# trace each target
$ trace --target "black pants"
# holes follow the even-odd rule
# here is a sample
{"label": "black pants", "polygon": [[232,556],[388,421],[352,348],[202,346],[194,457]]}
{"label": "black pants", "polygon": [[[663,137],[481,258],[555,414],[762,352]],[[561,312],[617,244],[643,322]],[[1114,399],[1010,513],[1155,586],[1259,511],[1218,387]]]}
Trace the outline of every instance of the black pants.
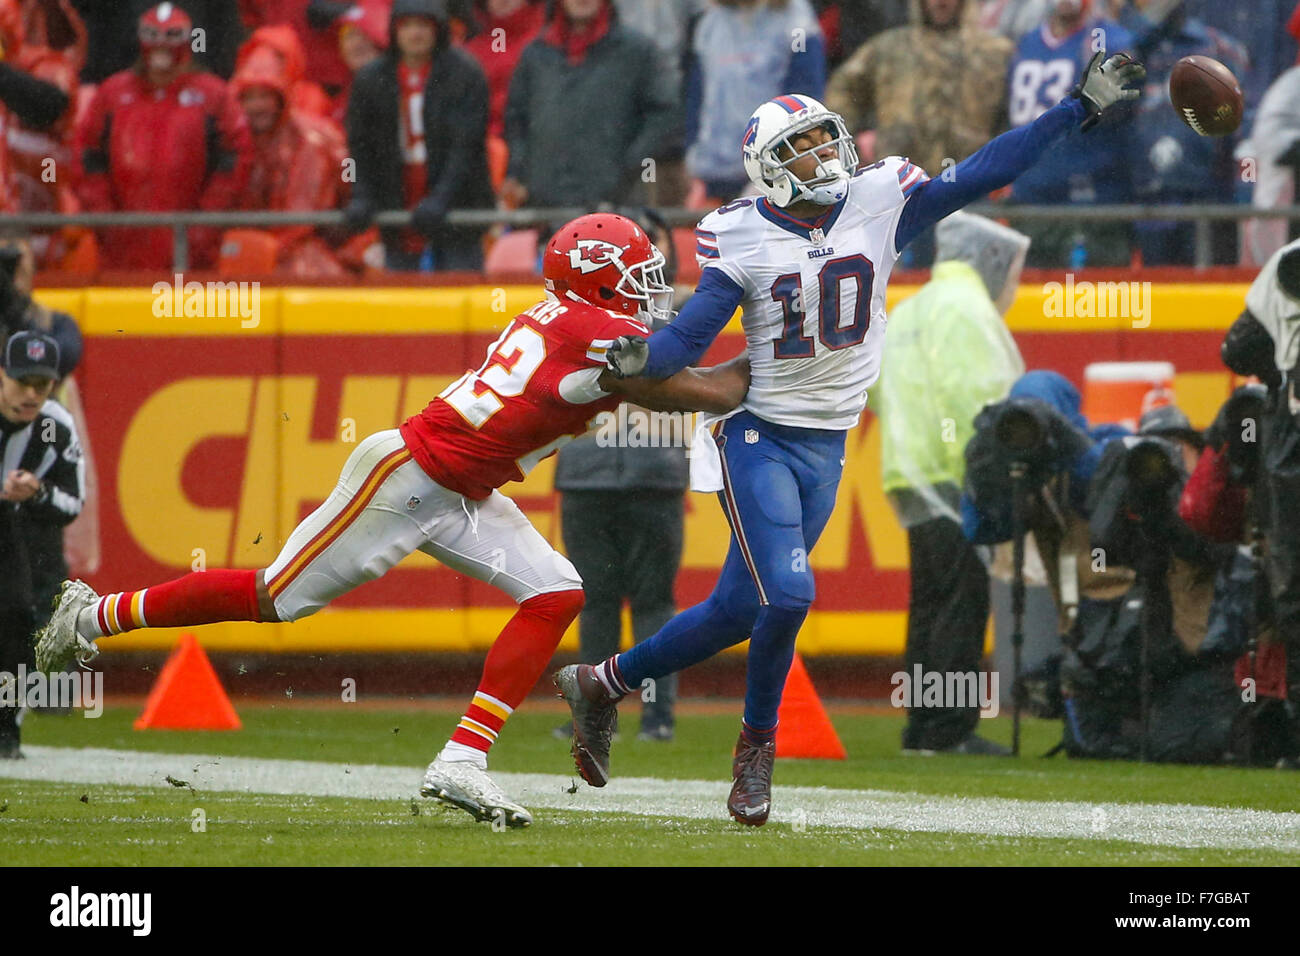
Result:
{"label": "black pants", "polygon": [[[990,606],[987,570],[955,521],[939,518],[908,528],[911,583],[905,661],[909,677],[918,663],[924,672],[978,672]],[[902,745],[910,749],[945,749],[958,743],[973,732],[979,720],[979,703],[966,707],[911,707]]]}
{"label": "black pants", "polygon": [[[582,577],[586,600],[579,618],[580,658],[585,663],[598,663],[618,652],[621,629],[621,611],[625,598],[630,606],[634,638],[637,643],[655,634],[676,612],[673,590],[683,547],[684,494],[677,491],[569,491],[562,494],[562,534],[567,554]],[[642,714],[642,726],[672,725],[677,686],[677,675],[668,675],[655,682],[653,700],[646,700]]]}
{"label": "black pants", "polygon": [[[483,263],[481,237],[474,233],[466,234],[449,234],[425,247],[431,252],[433,271],[482,271]],[[399,240],[394,240],[391,244],[385,243],[385,268],[397,271],[419,271],[426,251],[410,252],[401,247]]]}
{"label": "black pants", "polygon": [[[0,672],[6,672],[16,678],[19,664],[24,664],[29,670],[34,667],[32,638],[34,623],[31,609],[0,605]],[[4,750],[7,744],[18,742],[18,706],[0,706],[0,750]]]}

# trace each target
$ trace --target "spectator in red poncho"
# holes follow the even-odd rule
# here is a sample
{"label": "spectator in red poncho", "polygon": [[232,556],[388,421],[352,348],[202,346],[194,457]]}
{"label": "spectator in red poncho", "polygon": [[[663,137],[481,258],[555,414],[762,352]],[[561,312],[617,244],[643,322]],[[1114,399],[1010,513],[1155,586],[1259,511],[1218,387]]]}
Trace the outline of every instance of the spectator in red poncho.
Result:
{"label": "spectator in red poncho", "polygon": [[[236,208],[251,210],[316,210],[336,208],[340,200],[342,165],[346,151],[342,133],[331,121],[294,108],[290,102],[292,85],[284,61],[269,47],[259,46],[242,56],[230,85],[246,116],[253,142],[254,152],[248,179],[236,200]],[[344,275],[344,271],[310,225],[275,229],[272,233],[277,246],[276,268],[298,278]]]}
{"label": "spectator in red poncho", "polygon": [[[163,3],[149,10],[140,20],[141,59],[135,68],[115,74],[100,85],[76,132],[76,158],[79,165],[78,197],[88,211],[201,210],[229,210],[246,177],[251,147],[244,115],[221,79],[191,67],[190,17],[173,3]],[[168,269],[173,261],[170,229],[114,229],[100,231],[100,264],[107,269]],[[215,262],[221,233],[213,228],[189,229],[190,265],[201,269]]]}
{"label": "spectator in red poncho", "polygon": [[321,85],[331,96],[335,96],[348,85],[351,75],[339,50],[337,33],[344,22],[370,7],[381,7],[385,23],[391,0],[237,0],[240,15],[245,25],[252,30],[268,25],[284,24],[292,27],[301,40],[306,57],[306,75]]}
{"label": "spectator in red poncho", "polygon": [[545,22],[545,5],[531,0],[477,0],[475,7],[477,32],[464,44],[465,48],[480,64],[488,81],[489,91],[489,136],[504,137],[504,114],[511,76],[525,46],[533,40]]}
{"label": "spectator in red poncho", "polygon": [[[85,27],[68,0],[22,0],[22,49],[9,51],[16,66],[29,76],[57,87],[66,99],[66,107],[50,122],[46,116],[29,121],[15,117],[8,139],[15,209],[26,212],[76,212],[80,208],[71,187],[71,175],[59,175],[59,171],[70,172],[72,165],[72,132],[80,72],[85,61],[87,42]],[[63,230],[31,235],[32,252],[39,267],[53,267],[65,262],[73,247],[89,239],[89,231],[70,227]],[[6,3],[13,10],[18,2]]]}
{"label": "spectator in red poncho", "polygon": [[236,76],[249,57],[260,49],[270,50],[279,58],[288,87],[288,103],[292,109],[318,116],[329,116],[333,107],[332,100],[320,85],[307,78],[305,53],[300,39],[296,32],[288,25],[269,25],[256,29],[240,48],[237,55],[235,69]]}
{"label": "spectator in red poncho", "polygon": [[23,12],[19,0],[0,0],[0,212],[11,212],[21,209],[10,140],[19,125],[40,129],[48,128],[67,112],[70,101],[67,93],[56,85],[33,75],[26,57]]}

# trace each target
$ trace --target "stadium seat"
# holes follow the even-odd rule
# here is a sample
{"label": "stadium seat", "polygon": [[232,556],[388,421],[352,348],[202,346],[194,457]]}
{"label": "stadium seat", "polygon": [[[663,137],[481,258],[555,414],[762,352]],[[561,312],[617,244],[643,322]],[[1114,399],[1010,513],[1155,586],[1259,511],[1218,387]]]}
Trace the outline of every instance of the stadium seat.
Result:
{"label": "stadium seat", "polygon": [[487,276],[524,273],[533,274],[537,272],[538,238],[538,230],[519,230],[506,233],[496,240],[486,257],[483,270]]}
{"label": "stadium seat", "polygon": [[281,245],[274,235],[263,230],[247,229],[232,229],[225,232],[222,239],[217,269],[220,276],[224,278],[248,275],[267,275],[275,271]]}

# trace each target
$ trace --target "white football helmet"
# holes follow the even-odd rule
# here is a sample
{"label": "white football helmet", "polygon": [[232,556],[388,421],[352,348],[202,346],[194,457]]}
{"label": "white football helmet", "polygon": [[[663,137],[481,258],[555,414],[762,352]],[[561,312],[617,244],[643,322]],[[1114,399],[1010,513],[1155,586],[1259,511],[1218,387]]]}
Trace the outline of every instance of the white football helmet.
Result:
{"label": "white football helmet", "polygon": [[[849,181],[859,164],[856,146],[841,116],[828,110],[823,104],[809,96],[789,93],[762,104],[751,116],[742,141],[745,171],[751,181],[774,206],[785,207],[794,201],[807,200],[824,205],[834,205],[846,196]],[[833,145],[837,152],[837,158],[819,161],[815,177],[807,180],[798,179],[789,168],[804,153],[796,153],[790,141],[795,135],[818,127],[824,127],[832,138],[817,150]],[[778,156],[778,148],[785,146],[789,154],[784,160]]]}

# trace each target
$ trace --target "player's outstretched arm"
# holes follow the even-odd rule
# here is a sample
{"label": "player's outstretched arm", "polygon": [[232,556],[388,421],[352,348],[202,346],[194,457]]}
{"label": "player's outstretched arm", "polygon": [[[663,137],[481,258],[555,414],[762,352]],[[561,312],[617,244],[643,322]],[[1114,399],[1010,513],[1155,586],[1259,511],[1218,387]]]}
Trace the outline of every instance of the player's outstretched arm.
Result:
{"label": "player's outstretched arm", "polygon": [[1145,68],[1122,53],[1103,61],[1104,51],[1100,51],[1092,59],[1081,82],[1071,95],[1030,123],[998,136],[954,167],[949,175],[922,183],[908,197],[895,234],[895,246],[899,251],[924,230],[955,211],[1012,182],[1031,167],[1056,140],[1078,123],[1085,131],[1096,123],[1103,112],[1117,102],[1138,98],[1139,91],[1125,87],[1145,77]]}
{"label": "player's outstretched arm", "polygon": [[742,287],[717,268],[705,268],[694,294],[671,324],[654,333],[647,339],[622,336],[607,351],[607,365],[613,375],[622,378],[643,376],[665,380],[698,361],[730,319],[744,297]]}
{"label": "player's outstretched arm", "polygon": [[686,368],[666,379],[636,378],[618,378],[608,370],[602,373],[598,385],[606,391],[618,394],[636,404],[655,411],[700,411],[723,415],[738,406],[747,392],[750,378],[750,367],[747,353],[743,352],[731,360],[716,366],[701,369]]}

